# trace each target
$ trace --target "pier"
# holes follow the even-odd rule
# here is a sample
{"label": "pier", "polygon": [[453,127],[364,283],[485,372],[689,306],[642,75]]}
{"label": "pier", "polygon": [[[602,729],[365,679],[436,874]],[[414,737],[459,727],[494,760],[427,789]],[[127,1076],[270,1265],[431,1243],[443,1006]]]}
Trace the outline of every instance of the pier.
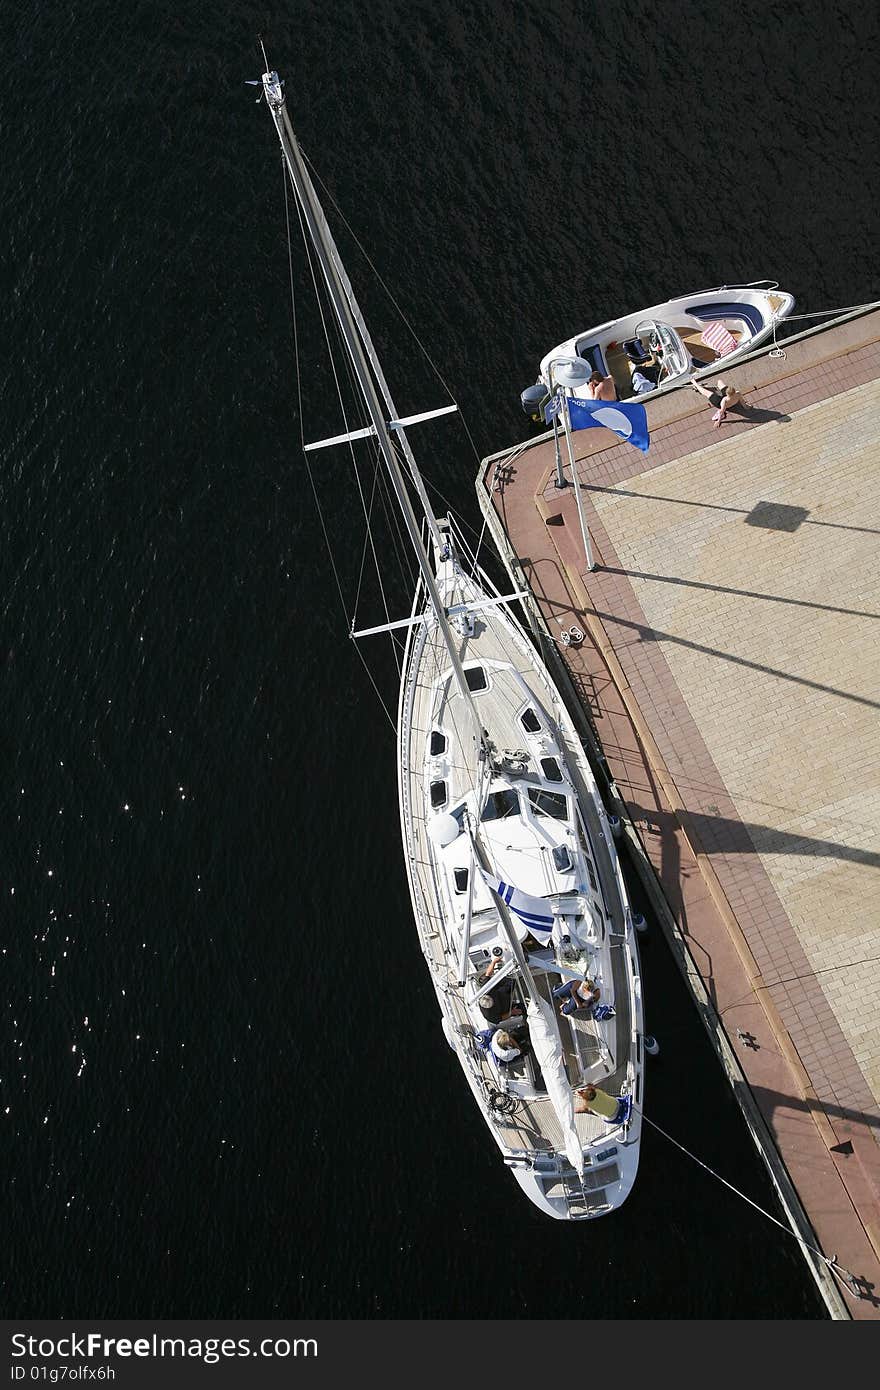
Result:
{"label": "pier", "polygon": [[[880,310],[874,308],[772,345],[720,374],[747,395],[748,410],[733,409],[718,429],[707,401],[686,386],[646,402],[651,447],[645,455],[602,428],[572,435],[595,568],[588,567],[564,440],[559,463],[551,432],[483,460],[477,482],[479,505],[516,588],[528,589],[527,616],[615,802],[643,881],[795,1232],[854,1277],[847,1281],[805,1250],[832,1318],[880,1319],[880,476]],[[573,626],[585,634],[579,646],[562,640]]]}

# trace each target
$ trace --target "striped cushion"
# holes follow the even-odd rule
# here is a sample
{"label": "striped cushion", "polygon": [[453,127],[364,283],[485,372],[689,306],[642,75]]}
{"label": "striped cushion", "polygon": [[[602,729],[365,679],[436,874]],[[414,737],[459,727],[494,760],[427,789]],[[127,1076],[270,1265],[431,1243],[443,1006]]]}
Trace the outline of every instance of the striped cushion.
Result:
{"label": "striped cushion", "polygon": [[716,352],[720,356],[726,355],[734,350],[738,345],[736,340],[722,323],[714,321],[707,325],[701,335],[701,341]]}

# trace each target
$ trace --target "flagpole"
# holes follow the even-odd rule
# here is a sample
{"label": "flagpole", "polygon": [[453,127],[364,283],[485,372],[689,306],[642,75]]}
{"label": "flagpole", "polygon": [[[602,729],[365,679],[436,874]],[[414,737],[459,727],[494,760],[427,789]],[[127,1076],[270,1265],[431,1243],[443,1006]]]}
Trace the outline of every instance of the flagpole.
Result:
{"label": "flagpole", "polygon": [[[553,416],[553,429],[555,453],[556,473],[555,487],[558,491],[567,487],[567,481],[564,476],[562,462],[559,438],[558,417],[558,408]],[[555,361],[550,363],[549,372],[549,386],[551,399],[556,399],[557,388],[554,384],[553,374]]]}
{"label": "flagpole", "polygon": [[585,552],[585,557],[588,570],[593,571],[596,567],[582,505],[580,486],[572,444],[568,397],[562,387],[563,421],[576,500],[581,533]]}
{"label": "flagpole", "polygon": [[564,476],[563,471],[559,437],[558,418],[555,414],[553,420],[553,426],[555,453],[556,471],[555,488],[562,489],[567,486],[567,481]]}

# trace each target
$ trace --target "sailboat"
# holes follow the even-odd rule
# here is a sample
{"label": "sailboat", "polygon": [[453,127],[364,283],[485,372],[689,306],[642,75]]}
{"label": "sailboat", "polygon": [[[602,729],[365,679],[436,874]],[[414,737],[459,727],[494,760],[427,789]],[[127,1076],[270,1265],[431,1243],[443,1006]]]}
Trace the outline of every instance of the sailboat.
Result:
{"label": "sailboat", "polygon": [[632,1189],[638,1167],[644,1059],[642,999],[636,930],[609,820],[585,752],[555,682],[512,607],[523,594],[502,595],[477,563],[453,517],[434,514],[406,432],[451,408],[400,419],[290,121],[281,81],[266,61],[262,84],[312,255],[318,265],[364,409],[365,426],[306,448],[369,440],[385,469],[419,573],[410,614],[383,627],[405,631],[396,743],[402,842],[416,928],[436,994],[442,1029],[504,1162],[527,1197],[549,1217],[568,1220],[594,1219],[619,1207]]}

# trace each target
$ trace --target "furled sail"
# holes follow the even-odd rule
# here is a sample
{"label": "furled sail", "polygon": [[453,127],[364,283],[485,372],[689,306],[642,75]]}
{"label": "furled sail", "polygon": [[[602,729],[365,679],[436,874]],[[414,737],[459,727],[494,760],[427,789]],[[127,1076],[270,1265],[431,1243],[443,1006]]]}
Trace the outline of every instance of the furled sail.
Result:
{"label": "furled sail", "polygon": [[501,900],[515,917],[539,940],[545,943],[549,940],[553,929],[554,917],[549,904],[545,899],[535,897],[502,880],[481,868],[480,872],[487,885]]}
{"label": "furled sail", "polygon": [[562,1129],[564,1151],[580,1177],[584,1174],[583,1148],[575,1127],[572,1095],[565,1069],[561,1041],[553,1010],[544,1000],[532,993],[528,999],[527,1014],[531,1045],[545,1082],[548,1094]]}

